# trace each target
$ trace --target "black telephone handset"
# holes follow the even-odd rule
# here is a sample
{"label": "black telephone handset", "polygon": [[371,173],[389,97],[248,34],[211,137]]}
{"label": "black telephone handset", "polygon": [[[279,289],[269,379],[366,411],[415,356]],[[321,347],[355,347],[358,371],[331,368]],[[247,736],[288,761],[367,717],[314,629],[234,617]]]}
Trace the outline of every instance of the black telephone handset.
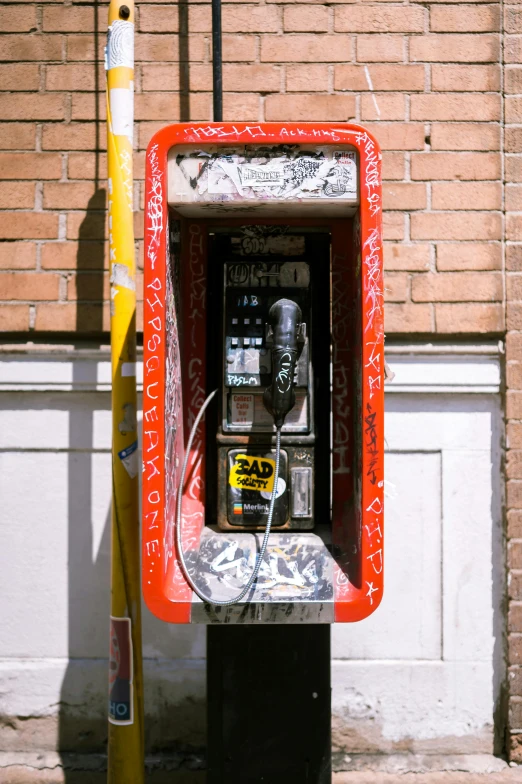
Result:
{"label": "black telephone handset", "polygon": [[266,408],[273,417],[276,428],[282,427],[286,416],[295,404],[294,379],[296,365],[298,357],[298,341],[303,335],[304,328],[301,310],[295,301],[283,298],[273,304],[268,314],[268,325],[267,344],[271,343],[272,384],[264,391],[263,401]]}

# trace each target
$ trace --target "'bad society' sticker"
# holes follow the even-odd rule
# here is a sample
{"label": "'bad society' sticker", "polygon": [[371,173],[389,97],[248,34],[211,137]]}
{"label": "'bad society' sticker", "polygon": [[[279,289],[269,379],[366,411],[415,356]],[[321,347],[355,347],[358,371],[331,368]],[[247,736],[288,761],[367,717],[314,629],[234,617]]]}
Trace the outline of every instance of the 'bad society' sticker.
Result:
{"label": "'bad society' sticker", "polygon": [[235,457],[235,461],[230,471],[229,482],[231,486],[240,489],[244,489],[267,492],[271,493],[274,485],[275,465],[275,461],[269,458],[240,454]]}

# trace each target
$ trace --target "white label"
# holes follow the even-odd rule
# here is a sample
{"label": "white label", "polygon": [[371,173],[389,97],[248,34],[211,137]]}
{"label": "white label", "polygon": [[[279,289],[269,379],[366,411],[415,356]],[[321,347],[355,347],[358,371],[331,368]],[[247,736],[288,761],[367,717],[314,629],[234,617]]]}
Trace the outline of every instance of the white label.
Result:
{"label": "white label", "polygon": [[231,395],[231,424],[236,425],[243,424],[252,425],[254,420],[254,395],[246,394],[237,394],[235,393]]}
{"label": "white label", "polygon": [[130,89],[122,88],[110,88],[110,106],[112,130],[114,135],[127,136],[132,146],[133,143],[133,119],[134,109],[133,82],[130,82]]}

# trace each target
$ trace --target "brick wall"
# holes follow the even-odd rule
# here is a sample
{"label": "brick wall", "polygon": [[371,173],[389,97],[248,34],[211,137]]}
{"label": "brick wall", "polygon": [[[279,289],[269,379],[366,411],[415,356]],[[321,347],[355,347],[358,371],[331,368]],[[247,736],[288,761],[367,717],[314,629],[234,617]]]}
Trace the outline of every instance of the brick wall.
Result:
{"label": "brick wall", "polygon": [[522,34],[522,7],[509,0],[504,9],[504,30],[505,150],[505,209],[507,329],[506,344],[507,371],[506,375],[507,391],[506,407],[507,429],[507,499],[509,586],[509,686],[510,708],[509,717],[511,758],[522,763],[522,184]]}
{"label": "brick wall", "polygon": [[[261,3],[230,2],[223,4],[225,119],[260,120],[356,120],[374,129],[384,149],[387,333],[499,333],[503,331],[502,224],[500,132],[501,90],[499,5],[486,2],[417,4],[271,1]],[[107,20],[105,4],[29,3],[0,5],[0,95],[0,163],[1,190],[0,257],[0,331],[78,331],[85,334],[108,329],[106,255],[104,250],[105,154],[104,74],[101,63]],[[136,177],[143,177],[143,150],[155,129],[173,120],[207,120],[211,118],[210,5],[192,0],[180,5],[140,2],[137,9],[136,66]],[[516,89],[517,72],[511,66],[506,73],[507,90]],[[520,39],[511,35],[508,50],[514,58]],[[142,215],[136,212],[136,238],[142,237]],[[516,99],[507,98],[508,111],[516,112]],[[142,201],[142,182],[136,191],[136,208]],[[508,24],[516,28],[514,12]]]}

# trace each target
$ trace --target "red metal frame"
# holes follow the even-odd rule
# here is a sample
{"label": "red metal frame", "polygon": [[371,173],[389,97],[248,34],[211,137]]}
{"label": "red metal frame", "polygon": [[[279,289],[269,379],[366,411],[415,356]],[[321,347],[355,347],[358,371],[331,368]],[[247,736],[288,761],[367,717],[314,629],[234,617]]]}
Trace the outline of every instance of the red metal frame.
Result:
{"label": "red metal frame", "polygon": [[[305,123],[265,123],[256,125],[240,123],[178,124],[162,128],[149,143],[146,159],[144,314],[143,487],[143,593],[149,609],[165,621],[188,624],[191,616],[191,591],[179,569],[172,538],[173,498],[168,499],[169,526],[166,521],[165,464],[166,323],[168,210],[167,201],[167,156],[172,147],[182,144],[206,144],[282,143],[351,145],[359,151],[361,205],[358,219],[313,221],[329,227],[332,234],[333,316],[334,363],[333,374],[334,461],[333,466],[333,538],[336,567],[334,582],[335,622],[359,621],[373,612],[381,601],[383,589],[383,499],[384,356],[381,182],[381,156],[378,141],[364,128],[351,124]],[[177,388],[168,421],[175,432],[173,448],[179,459],[172,480],[176,486],[186,437],[204,398],[205,382],[204,352],[206,321],[204,292],[206,256],[206,221],[185,219],[179,311],[185,308],[183,336],[180,343],[182,362],[176,345],[174,359],[169,358],[171,379],[190,394],[183,396]],[[203,435],[194,447],[183,505],[185,546],[197,541],[204,521],[205,479]],[[347,306],[357,293],[360,310],[354,315]],[[349,330],[358,335],[356,351],[350,343]]]}

